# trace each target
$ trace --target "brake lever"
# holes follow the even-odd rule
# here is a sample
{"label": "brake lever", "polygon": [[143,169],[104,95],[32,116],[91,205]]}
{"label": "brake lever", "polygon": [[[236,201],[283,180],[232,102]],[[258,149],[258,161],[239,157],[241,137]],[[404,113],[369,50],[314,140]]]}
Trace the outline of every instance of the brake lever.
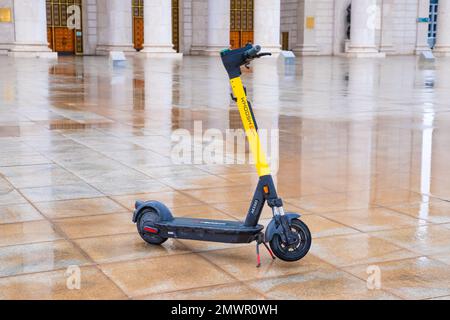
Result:
{"label": "brake lever", "polygon": [[270,56],[273,54],[268,52],[267,52],[265,53],[261,53],[257,54],[257,56],[255,57],[260,58],[264,56]]}

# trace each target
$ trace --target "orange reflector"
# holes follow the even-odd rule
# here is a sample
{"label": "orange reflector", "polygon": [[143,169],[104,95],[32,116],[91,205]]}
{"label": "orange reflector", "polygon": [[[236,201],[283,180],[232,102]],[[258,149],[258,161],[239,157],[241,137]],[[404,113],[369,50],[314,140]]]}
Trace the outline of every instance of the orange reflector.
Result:
{"label": "orange reflector", "polygon": [[264,186],[263,189],[265,194],[268,194],[269,192],[269,187],[268,186]]}

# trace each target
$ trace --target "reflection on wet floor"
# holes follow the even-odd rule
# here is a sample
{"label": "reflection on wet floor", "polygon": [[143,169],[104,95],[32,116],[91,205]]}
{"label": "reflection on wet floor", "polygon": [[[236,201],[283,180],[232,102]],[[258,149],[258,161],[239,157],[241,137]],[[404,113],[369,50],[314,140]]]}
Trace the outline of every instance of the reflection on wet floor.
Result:
{"label": "reflection on wet floor", "polygon": [[[450,60],[442,58],[431,65],[424,65],[414,57],[351,60],[335,57],[301,58],[294,67],[273,59],[259,60],[243,76],[260,129],[279,130],[279,166],[275,179],[288,211],[300,211],[312,230],[314,239],[311,253],[299,263],[271,262],[265,258],[261,271],[254,268],[254,247],[173,240],[157,248],[143,244],[131,222],[131,211],[135,198],[162,200],[179,215],[228,219],[243,219],[257,178],[250,164],[173,164],[171,135],[179,129],[195,132],[197,122],[201,121],[202,130],[217,129],[221,132],[241,128],[238,112],[230,98],[228,80],[218,58],[186,57],[182,60],[133,58],[125,67],[112,68],[105,57],[61,57],[58,61],[0,58],[0,281],[0,298],[138,298],[196,298],[243,299],[286,298],[421,299],[450,297],[450,186],[448,177],[450,173]],[[82,274],[82,290],[66,291],[64,270],[71,265],[80,265]],[[366,267],[376,265],[382,272],[381,290],[368,290]],[[271,215],[270,211],[263,211],[264,224]]]}

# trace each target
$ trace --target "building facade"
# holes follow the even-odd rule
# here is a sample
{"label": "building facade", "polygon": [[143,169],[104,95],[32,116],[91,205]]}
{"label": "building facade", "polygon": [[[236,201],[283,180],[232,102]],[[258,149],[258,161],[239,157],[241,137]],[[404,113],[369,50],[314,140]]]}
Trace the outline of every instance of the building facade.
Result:
{"label": "building facade", "polygon": [[430,50],[439,55],[450,55],[450,0],[0,0],[0,53],[15,56],[29,56],[54,57],[58,54],[104,55],[111,51],[123,51],[127,54],[137,54],[145,56],[176,55],[215,55],[225,47],[239,47],[249,42],[261,44],[265,50],[276,54],[282,50],[291,50],[298,55],[342,55],[358,57],[415,54]]}

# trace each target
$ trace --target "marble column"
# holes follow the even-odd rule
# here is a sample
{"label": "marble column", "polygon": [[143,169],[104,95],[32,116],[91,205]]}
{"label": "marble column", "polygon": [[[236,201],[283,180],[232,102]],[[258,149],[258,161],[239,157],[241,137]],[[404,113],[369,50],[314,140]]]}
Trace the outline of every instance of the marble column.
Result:
{"label": "marble column", "polygon": [[351,16],[351,25],[350,44],[346,53],[350,57],[383,57],[385,53],[380,53],[377,49],[375,44],[376,16],[375,12],[377,1],[375,0],[360,0],[356,1],[352,1]]}
{"label": "marble column", "polygon": [[136,52],[133,45],[132,36],[133,32],[132,27],[132,9],[130,1],[116,0],[97,0],[97,20],[98,42],[96,52],[100,55],[106,55],[111,51],[122,51],[126,53],[132,53]]}
{"label": "marble column", "polygon": [[437,25],[436,44],[435,49],[432,51],[438,56],[450,56],[450,0],[445,0],[443,1],[439,1],[437,21]]}
{"label": "marble column", "polygon": [[316,42],[316,38],[315,25],[309,26],[307,24],[307,19],[315,19],[316,13],[316,0],[299,0],[298,4],[297,15],[297,44],[293,51],[297,55],[317,55],[319,52]]}
{"label": "marble column", "polygon": [[193,2],[194,14],[196,15],[193,19],[194,38],[193,41],[192,54],[214,56],[219,54],[221,50],[230,46],[230,0],[213,0],[201,1],[197,0]]}
{"label": "marble column", "polygon": [[[419,55],[423,52],[429,51],[431,50],[428,43],[428,23],[422,22],[417,22],[416,36],[415,54]],[[417,18],[424,18],[429,16],[429,8],[430,0],[419,0],[417,6]]]}
{"label": "marble column", "polygon": [[9,55],[16,57],[30,57],[53,58],[57,58],[57,53],[48,48],[46,17],[46,4],[45,0],[14,0],[13,7],[14,33],[14,41],[11,45]]}
{"label": "marble column", "polygon": [[280,0],[255,0],[254,17],[254,43],[262,46],[262,51],[266,52],[270,52],[275,56],[279,54],[281,50],[280,39],[280,15],[281,11]]}
{"label": "marble column", "polygon": [[144,49],[140,52],[147,56],[168,56],[179,57],[183,55],[178,53],[173,49],[172,28],[172,2],[167,0],[146,0],[144,7]]}
{"label": "marble column", "polygon": [[384,52],[386,54],[393,54],[395,51],[393,44],[393,36],[392,32],[393,28],[393,19],[392,15],[393,5],[394,0],[382,0],[381,9],[381,22],[380,45],[380,52]]}

